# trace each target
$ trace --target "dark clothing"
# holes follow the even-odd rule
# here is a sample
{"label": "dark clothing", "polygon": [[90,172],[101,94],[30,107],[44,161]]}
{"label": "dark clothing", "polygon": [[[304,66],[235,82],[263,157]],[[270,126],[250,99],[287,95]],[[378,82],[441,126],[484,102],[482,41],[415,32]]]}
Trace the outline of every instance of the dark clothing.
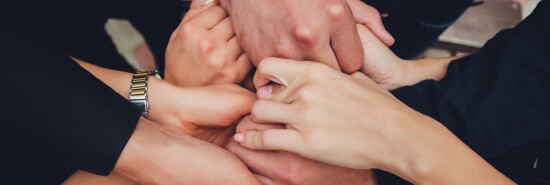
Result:
{"label": "dark clothing", "polygon": [[103,27],[109,18],[119,18],[129,20],[144,37],[154,54],[159,70],[163,73],[165,50],[171,34],[178,25],[182,17],[184,7],[180,0],[141,0],[137,1],[127,0],[101,0],[85,1],[63,0],[44,1],[40,0],[27,0],[23,1],[10,1],[0,7],[3,11],[0,15],[21,27],[33,30],[33,34],[40,34],[46,43],[56,46],[67,54],[102,67],[121,71],[134,72],[132,68],[117,51],[115,46]]}
{"label": "dark clothing", "polygon": [[[446,77],[439,82],[431,80],[421,82],[413,86],[401,88],[391,92],[399,99],[416,110],[441,122],[465,143],[481,156],[487,159],[497,168],[520,184],[533,184],[531,176],[550,180],[550,171],[543,173],[541,169],[548,169],[549,152],[550,124],[550,51],[547,47],[550,43],[550,2],[542,1],[532,15],[514,28],[502,31],[492,39],[477,53],[457,60],[450,63]],[[533,170],[533,164],[538,157],[538,170]],[[517,168],[511,170],[510,165]]]}
{"label": "dark clothing", "polygon": [[10,25],[0,30],[0,59],[3,69],[0,75],[2,79],[2,88],[0,95],[2,99],[2,109],[0,116],[3,118],[1,140],[3,148],[1,163],[3,184],[59,184],[78,168],[101,175],[109,174],[130,137],[140,116],[140,110],[125,99],[54,47],[39,41],[41,38],[34,37],[30,31],[20,29],[14,30]]}
{"label": "dark clothing", "polygon": [[366,3],[378,9],[381,13],[385,13],[389,16],[383,19],[383,23],[390,34],[394,37],[396,41],[391,50],[398,56],[405,59],[413,59],[417,57],[433,44],[444,31],[461,16],[468,7],[473,4],[473,0],[362,0]]}
{"label": "dark clothing", "polygon": [[78,169],[102,175],[109,174],[131,134],[140,115],[138,109],[67,57],[69,55],[106,68],[130,72],[134,71],[119,54],[104,28],[107,18],[122,18],[130,20],[143,35],[155,54],[157,61],[164,61],[164,51],[171,33],[177,26],[182,16],[183,5],[178,0],[156,1],[105,0],[83,1],[60,0],[50,1],[26,0],[28,1],[10,1],[0,6],[0,19],[3,26],[0,30],[0,58],[4,70],[1,95],[3,105],[10,110],[0,112],[4,120],[6,134],[2,134],[2,144],[6,149],[3,153],[6,157],[0,161],[4,172],[1,177],[3,184],[59,184]]}

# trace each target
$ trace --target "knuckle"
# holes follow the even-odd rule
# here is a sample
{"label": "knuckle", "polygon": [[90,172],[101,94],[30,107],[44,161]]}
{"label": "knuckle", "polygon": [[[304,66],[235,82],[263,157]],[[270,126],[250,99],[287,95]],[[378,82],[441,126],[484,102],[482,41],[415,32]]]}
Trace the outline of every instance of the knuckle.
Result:
{"label": "knuckle", "polygon": [[314,46],[317,42],[317,33],[309,27],[307,25],[303,24],[304,25],[297,26],[296,30],[295,30],[294,34],[297,40],[303,43],[308,46]]}
{"label": "knuckle", "polygon": [[304,174],[305,172],[303,168],[299,165],[294,164],[290,164],[287,168],[288,168],[288,170],[284,178],[285,178],[285,180],[288,184],[297,185],[304,184],[304,179],[305,181]]}
{"label": "knuckle", "polygon": [[209,55],[211,56],[207,56],[207,58],[205,62],[206,66],[208,66],[209,69],[214,71],[214,74],[220,74],[218,73],[224,69],[224,64],[223,60],[222,60],[215,56]]}
{"label": "knuckle", "polygon": [[208,55],[212,53],[216,47],[216,43],[215,40],[207,36],[200,38],[199,44],[200,52],[206,55]]}
{"label": "knuckle", "polygon": [[326,65],[319,63],[318,63],[314,62],[316,63],[311,63],[310,67],[307,68],[306,72],[308,75],[308,77],[314,79],[323,78],[327,76],[331,69]]}
{"label": "knuckle", "polygon": [[181,26],[180,33],[182,34],[178,34],[185,38],[189,38],[193,37],[196,33],[197,28],[198,26],[193,22],[187,22]]}
{"label": "knuckle", "polygon": [[336,1],[331,1],[326,4],[326,9],[330,17],[337,20],[342,20],[347,18],[348,16],[348,8],[346,3],[338,0]]}
{"label": "knuckle", "polygon": [[232,83],[237,81],[239,76],[237,71],[229,71],[225,73],[225,79],[227,79],[227,81]]}
{"label": "knuckle", "polygon": [[277,44],[275,47],[275,52],[278,57],[285,58],[292,58],[293,53],[292,48],[289,44]]}
{"label": "knuckle", "polygon": [[225,9],[220,6],[216,6],[214,7],[213,7],[212,11],[213,11],[217,14],[222,17],[227,17],[227,11],[226,13]]}

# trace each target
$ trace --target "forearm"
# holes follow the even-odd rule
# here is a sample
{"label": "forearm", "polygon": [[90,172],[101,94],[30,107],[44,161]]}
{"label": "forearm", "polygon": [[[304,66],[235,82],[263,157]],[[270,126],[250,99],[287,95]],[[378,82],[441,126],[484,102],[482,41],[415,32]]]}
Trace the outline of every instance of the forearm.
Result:
{"label": "forearm", "polygon": [[401,84],[400,83],[401,87],[406,86],[411,86],[425,80],[434,80],[438,81],[444,78],[446,75],[449,64],[454,60],[461,58],[462,57],[451,57],[449,58],[429,58],[414,60],[407,60],[403,61],[403,74],[400,80]]}
{"label": "forearm", "polygon": [[[175,86],[154,77],[150,77],[148,80],[147,96],[149,104],[149,115],[151,120],[156,121],[158,117],[165,116],[169,112],[174,112],[169,107],[176,107],[175,102],[170,99],[169,97],[175,98],[181,90]],[[133,74],[104,68],[73,58],[78,64],[91,73],[97,78],[110,87],[119,94],[129,100],[130,87]]]}
{"label": "forearm", "polygon": [[428,117],[424,117],[425,122],[421,123],[429,126],[422,130],[414,131],[423,135],[434,137],[417,137],[416,140],[417,145],[411,146],[410,153],[406,154],[408,157],[401,157],[408,160],[401,162],[388,171],[395,171],[396,174],[416,184],[497,184],[501,185],[514,183],[494,168],[469,148],[438,122]]}

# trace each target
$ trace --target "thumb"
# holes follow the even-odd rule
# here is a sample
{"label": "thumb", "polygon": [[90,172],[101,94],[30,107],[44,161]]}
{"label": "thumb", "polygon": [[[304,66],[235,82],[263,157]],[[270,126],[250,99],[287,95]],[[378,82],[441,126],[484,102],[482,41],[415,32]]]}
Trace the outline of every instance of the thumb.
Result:
{"label": "thumb", "polygon": [[234,140],[246,148],[260,150],[278,150],[291,152],[296,153],[300,153],[299,151],[304,147],[302,137],[298,131],[291,129],[267,129],[269,130],[257,131],[247,131],[235,134]]}
{"label": "thumb", "polygon": [[219,4],[217,0],[192,0],[192,2],[190,8],[191,10],[195,9],[199,9],[201,8],[215,6]]}
{"label": "thumb", "polygon": [[211,7],[217,6],[219,4],[217,0],[193,0],[191,4],[190,9],[185,15],[182,21],[182,23],[184,23],[207,9]]}
{"label": "thumb", "polygon": [[373,32],[376,37],[382,41],[382,42],[388,46],[394,45],[395,39],[391,35],[385,28],[382,21],[380,13],[374,8],[368,5],[361,1],[357,0],[347,0],[348,4],[350,7],[356,21],[357,22],[366,26],[369,30]]}

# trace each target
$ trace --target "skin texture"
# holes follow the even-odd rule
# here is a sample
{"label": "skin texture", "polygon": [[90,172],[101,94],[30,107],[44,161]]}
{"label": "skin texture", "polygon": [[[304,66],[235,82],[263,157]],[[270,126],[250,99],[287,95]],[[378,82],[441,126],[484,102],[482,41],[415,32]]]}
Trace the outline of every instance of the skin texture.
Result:
{"label": "skin texture", "polygon": [[[371,170],[357,170],[335,166],[309,159],[303,157],[293,153],[280,151],[264,151],[252,150],[245,148],[234,141],[229,143],[227,149],[234,154],[240,159],[253,171],[260,182],[265,185],[275,185],[279,184],[292,185],[331,185],[335,184],[358,185],[372,185],[377,183]],[[257,124],[252,121],[242,121],[237,128],[237,132],[252,131],[259,131],[269,129],[281,129],[285,126],[281,124]],[[244,120],[249,120],[251,117],[245,117]]]}
{"label": "skin texture", "polygon": [[[318,63],[270,58],[263,61],[258,69],[254,80],[259,98],[252,110],[252,119],[245,119],[244,122],[251,121],[258,123],[285,123],[285,129],[268,129],[260,131],[244,131],[235,135],[235,140],[248,149],[286,151],[296,153],[302,156],[335,165],[356,169],[380,169],[394,173],[416,184],[514,184],[510,180],[496,170],[470,149],[438,122],[411,109],[399,101],[388,92],[362,73],[356,73],[351,76],[343,74]],[[274,93],[272,82],[284,86],[280,92]]]}
{"label": "skin texture", "polygon": [[244,79],[250,70],[252,65],[240,46],[232,28],[232,22],[223,8],[219,7],[215,1],[206,5],[199,4],[205,2],[195,1],[192,5],[192,9],[188,12],[177,29],[173,32],[166,50],[166,61],[165,80],[179,86],[196,86],[216,84],[225,84],[229,83],[240,84]]}
{"label": "skin texture", "polygon": [[141,184],[259,184],[248,170],[245,165],[234,156],[222,149],[206,142],[184,135],[174,135],[163,131],[161,127],[156,124],[145,119],[141,119],[134,133],[127,144],[115,166],[113,171]]}
{"label": "skin texture", "polygon": [[[301,60],[309,60],[321,62],[335,69],[341,70],[347,73],[357,72],[362,67],[363,53],[357,31],[355,27],[356,19],[362,21],[381,38],[390,44],[394,41],[386,32],[381,23],[379,14],[375,17],[369,17],[364,13],[353,13],[346,0],[315,0],[297,1],[291,0],[269,1],[247,0],[238,1],[220,0],[221,4],[229,13],[233,19],[233,25],[236,34],[244,50],[249,56],[253,62],[257,66],[264,57],[277,57]],[[354,5],[354,10],[369,10],[373,12],[373,8],[364,8],[369,5],[361,4],[356,0],[350,0]],[[354,19],[354,15],[363,17]]]}
{"label": "skin texture", "polygon": [[446,74],[449,63],[454,60],[461,58],[462,56],[446,58],[430,58],[415,60],[404,60],[398,57],[368,29],[363,25],[358,24],[357,27],[359,35],[360,36],[365,55],[362,67],[360,71],[366,75],[372,80],[387,90],[392,90],[400,87],[413,85],[424,80],[432,79],[433,80],[441,80]]}
{"label": "skin texture", "polygon": [[[256,99],[252,93],[235,85],[223,85],[204,87],[181,88],[151,77],[149,83],[150,120],[160,120],[160,122],[153,122],[142,118],[120,157],[115,167],[113,175],[104,180],[116,182],[126,182],[130,181],[147,184],[259,184],[244,164],[233,155],[219,146],[224,146],[231,137],[234,131],[234,123],[243,116],[249,114],[251,106]],[[123,96],[128,97],[131,74],[102,68],[81,61],[77,61],[80,65]],[[80,172],[75,174],[75,178],[79,177]],[[86,176],[84,176],[82,181],[86,183]],[[126,180],[117,175],[122,175]]]}

